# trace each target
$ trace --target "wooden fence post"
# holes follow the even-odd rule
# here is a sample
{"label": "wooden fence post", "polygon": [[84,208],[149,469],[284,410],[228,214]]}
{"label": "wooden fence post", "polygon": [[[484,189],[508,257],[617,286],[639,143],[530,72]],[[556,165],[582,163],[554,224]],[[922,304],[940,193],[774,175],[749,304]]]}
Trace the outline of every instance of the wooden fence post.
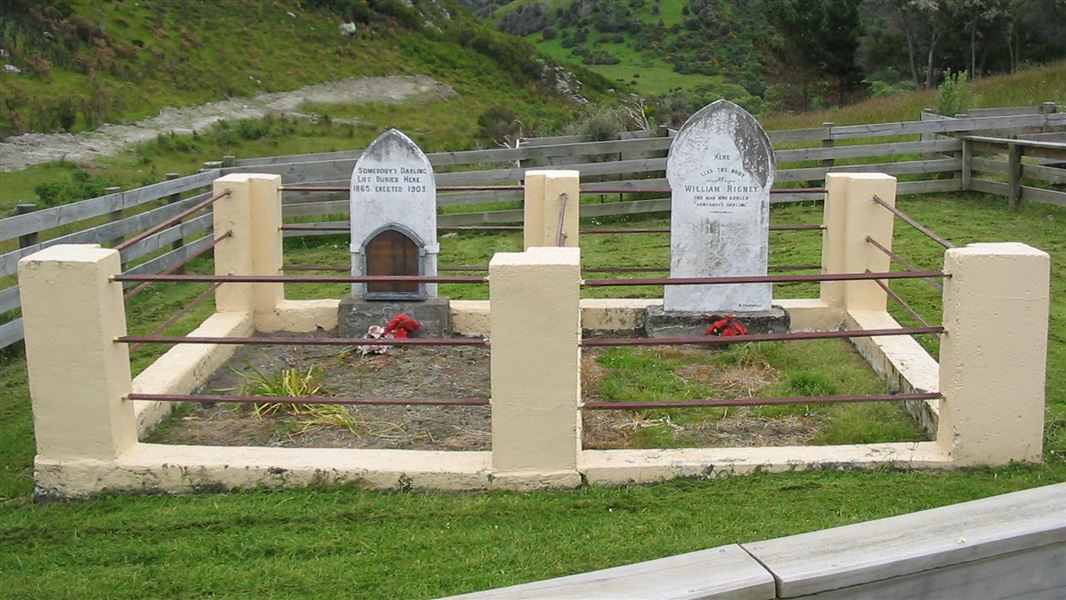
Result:
{"label": "wooden fence post", "polygon": [[[25,248],[37,244],[38,240],[38,232],[32,232],[19,236],[19,248]],[[16,214],[19,215],[26,214],[37,210],[37,205],[34,203],[19,203],[16,207]]]}
{"label": "wooden fence post", "polygon": [[961,187],[962,191],[970,191],[972,186],[972,143],[969,139],[963,138],[962,141],[961,164]]}
{"label": "wooden fence post", "polygon": [[[183,237],[180,237],[172,243],[171,248],[175,251],[180,250],[184,245],[184,241]],[[167,204],[173,204],[180,201],[181,197],[180,193],[176,193],[167,197]],[[169,172],[165,174],[165,180],[170,181],[176,179],[180,176],[179,173],[173,172]],[[181,274],[186,273],[183,266],[175,272]]]}
{"label": "wooden fence post", "polygon": [[[115,222],[121,220],[123,217],[123,211],[121,208],[117,210],[111,211],[108,215],[109,222]],[[104,191],[106,195],[120,194],[122,191],[122,187],[113,186],[111,187],[107,187]]]}
{"label": "wooden fence post", "polygon": [[1018,144],[1012,143],[1008,145],[1008,173],[1009,177],[1008,192],[1009,210],[1016,211],[1020,209],[1022,196],[1022,167],[1021,160],[1023,152],[1023,147]]}
{"label": "wooden fence post", "polygon": [[[834,145],[834,141],[832,137],[832,127],[836,124],[833,122],[827,122],[822,122],[822,126],[825,130],[823,134],[823,138],[821,144],[822,148],[832,148]],[[830,158],[822,160],[822,167],[831,168],[835,165],[835,160]]]}

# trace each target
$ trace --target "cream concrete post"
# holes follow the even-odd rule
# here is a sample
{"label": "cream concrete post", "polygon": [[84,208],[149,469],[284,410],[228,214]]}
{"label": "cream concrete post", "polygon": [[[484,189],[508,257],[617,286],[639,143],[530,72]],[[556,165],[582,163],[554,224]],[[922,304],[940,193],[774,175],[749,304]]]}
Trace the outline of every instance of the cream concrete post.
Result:
{"label": "cream concrete post", "polygon": [[563,211],[563,232],[565,236],[563,247],[579,247],[580,172],[575,170],[530,170],[525,172],[524,209],[524,248],[539,247],[553,247],[558,245],[560,210],[565,199],[565,207]]}
{"label": "cream concrete post", "polygon": [[[895,216],[882,206],[873,201],[874,195],[894,207],[896,194],[896,178],[885,174],[875,173],[855,173],[847,175],[843,222],[843,238],[840,243],[842,273],[887,272],[890,268],[890,258],[867,240],[867,235],[891,251]],[[844,300],[847,310],[872,311],[883,312],[887,310],[887,294],[873,280],[843,282]],[[837,185],[835,178],[827,178]]]}
{"label": "cream concrete post", "polygon": [[[845,271],[844,253],[843,249],[845,237],[844,225],[847,190],[849,174],[829,173],[825,177],[826,192],[823,208],[823,224],[825,228],[822,234],[823,245],[821,262],[823,273],[841,273]],[[821,282],[820,287],[820,298],[829,307],[844,310],[845,291],[843,282]]]}
{"label": "cream concrete post", "polygon": [[578,405],[580,394],[580,318],[579,314],[580,252],[578,248],[534,248],[522,253],[497,253],[490,262],[491,393],[492,399],[492,459],[495,472],[531,476],[533,481],[543,478],[575,477],[580,482],[576,470],[581,441]]}
{"label": "cream concrete post", "polygon": [[[230,174],[215,180],[213,185],[215,194],[227,189],[232,192],[214,204],[214,235],[218,237],[231,230],[230,237],[220,242],[214,249],[215,272],[219,275],[275,275],[280,273],[282,251],[281,232],[280,176],[263,174]],[[260,284],[228,283],[221,286],[216,293],[216,310],[220,312],[239,312],[262,315],[274,314],[277,306],[283,299],[283,284],[275,283]]]}
{"label": "cream concrete post", "polygon": [[947,332],[942,336],[940,354],[940,392],[944,397],[940,404],[937,441],[957,465],[994,465],[1017,461],[1040,461],[1042,448],[1050,284],[1050,255],[1022,243],[987,243],[951,249],[946,252],[944,270],[948,274],[943,287],[943,322]]}
{"label": "cream concrete post", "polygon": [[[250,194],[250,208],[252,224],[252,272],[257,275],[281,275],[283,255],[282,233],[281,175],[253,174],[249,178]],[[252,285],[256,330],[267,330],[265,322],[276,314],[278,306],[284,301],[284,283],[258,283]]]}
{"label": "cream concrete post", "polygon": [[79,458],[114,459],[137,443],[133,402],[123,398],[132,391],[128,344],[114,342],[115,338],[127,334],[122,285],[108,279],[121,271],[120,252],[95,245],[55,245],[19,260],[18,269],[28,371],[38,458],[56,459]]}

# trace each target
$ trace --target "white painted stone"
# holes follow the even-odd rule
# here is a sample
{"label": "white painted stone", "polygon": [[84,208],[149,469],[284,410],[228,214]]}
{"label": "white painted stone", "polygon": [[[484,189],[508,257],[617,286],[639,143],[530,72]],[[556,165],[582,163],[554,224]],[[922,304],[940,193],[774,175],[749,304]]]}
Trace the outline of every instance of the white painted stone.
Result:
{"label": "white painted stone", "polygon": [[[775,172],[774,154],[768,136],[756,119],[742,108],[726,100],[718,100],[692,115],[681,129],[671,147],[667,164],[667,177],[672,189],[671,244],[671,278],[763,275],[767,273],[769,214],[769,195]],[[729,312],[765,311],[771,308],[771,284],[665,286],[664,307],[666,311]]]}
{"label": "white painted stone", "polygon": [[[414,241],[420,250],[420,275],[432,276],[437,275],[437,258],[439,247],[436,236],[436,188],[432,166],[422,150],[409,138],[398,130],[391,129],[374,140],[357,161],[351,177],[350,187],[352,275],[365,275],[365,246],[384,229],[396,229]],[[437,296],[437,284],[424,284],[426,296]],[[357,284],[352,286],[352,295],[363,296],[366,285]]]}

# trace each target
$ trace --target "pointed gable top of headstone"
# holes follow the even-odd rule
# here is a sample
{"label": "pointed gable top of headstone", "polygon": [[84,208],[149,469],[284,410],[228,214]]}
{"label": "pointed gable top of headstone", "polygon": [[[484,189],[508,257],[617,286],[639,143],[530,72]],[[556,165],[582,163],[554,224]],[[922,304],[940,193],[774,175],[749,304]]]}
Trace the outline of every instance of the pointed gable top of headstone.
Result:
{"label": "pointed gable top of headstone", "polygon": [[355,163],[350,182],[352,244],[355,248],[384,226],[394,226],[418,237],[418,242],[427,246],[436,246],[436,187],[432,166],[428,158],[414,141],[397,129],[390,129],[373,141]]}
{"label": "pointed gable top of headstone", "polygon": [[429,161],[419,146],[404,133],[394,128],[390,128],[375,139],[365,150],[357,161],[356,165],[364,161],[376,162],[381,161],[414,161],[423,162],[428,165]]}
{"label": "pointed gable top of headstone", "polygon": [[701,109],[689,117],[679,131],[671,146],[667,169],[667,178],[671,185],[689,174],[697,171],[713,158],[698,152],[688,152],[675,154],[675,150],[699,149],[710,150],[709,144],[712,138],[725,135],[730,136],[742,159],[745,170],[764,188],[772,185],[776,167],[773,149],[768,135],[756,119],[743,108],[726,99],[719,99]]}

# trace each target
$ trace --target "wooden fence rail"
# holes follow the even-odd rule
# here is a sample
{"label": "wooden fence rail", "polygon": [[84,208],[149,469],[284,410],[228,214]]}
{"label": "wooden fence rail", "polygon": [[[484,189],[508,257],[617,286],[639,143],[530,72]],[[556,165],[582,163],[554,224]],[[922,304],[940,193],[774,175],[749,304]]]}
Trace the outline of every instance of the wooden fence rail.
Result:
{"label": "wooden fence rail", "polygon": [[[1061,141],[1017,140],[997,136],[1066,129],[1066,113],[1058,113],[1052,102],[1036,107],[980,110],[962,118],[923,115],[923,120],[861,125],[843,125],[768,132],[775,145],[789,145],[776,151],[779,184],[822,181],[826,173],[843,171],[882,172],[908,178],[899,185],[899,194],[910,194],[972,190],[1009,196],[1014,207],[1022,200],[1066,204],[1066,193],[1032,184],[1040,181],[1050,186],[1066,184],[1064,145]],[[13,276],[19,259],[45,247],[60,243],[109,243],[154,226],[205,197],[202,193],[181,200],[179,196],[207,188],[215,178],[228,173],[259,172],[280,174],[287,184],[308,184],[345,187],[361,150],[209,162],[200,173],[70,204],[0,219],[0,243],[20,239],[23,247],[0,254],[0,278]],[[553,165],[579,171],[589,187],[636,190],[665,188],[666,155],[676,131],[625,132],[615,140],[584,142],[574,136],[522,139],[512,148],[428,153],[440,187],[521,182],[525,169]],[[168,248],[172,249],[130,269],[139,273],[156,273],[178,262],[210,241],[211,215],[207,213],[155,234],[123,252],[123,261],[134,261]],[[284,214],[287,218],[342,217],[348,214],[347,193],[284,193]],[[581,216],[602,216],[669,211],[668,197],[582,204]],[[521,200],[520,190],[442,192],[437,196],[440,206],[473,205]],[[521,222],[521,210],[500,209],[442,215],[438,221],[449,226]],[[22,339],[19,319],[0,324],[0,348]],[[0,314],[19,309],[17,285],[0,289]],[[821,199],[821,194],[797,192],[773,195],[774,203]],[[56,234],[52,231],[88,221],[79,231]],[[117,219],[123,210],[142,208],[141,213]],[[977,177],[978,172],[1007,178],[1006,182]],[[838,140],[859,141],[870,138],[870,143],[834,144]],[[178,247],[184,239],[209,234]],[[289,232],[314,236],[321,232]],[[107,214],[115,219],[99,222]]]}

